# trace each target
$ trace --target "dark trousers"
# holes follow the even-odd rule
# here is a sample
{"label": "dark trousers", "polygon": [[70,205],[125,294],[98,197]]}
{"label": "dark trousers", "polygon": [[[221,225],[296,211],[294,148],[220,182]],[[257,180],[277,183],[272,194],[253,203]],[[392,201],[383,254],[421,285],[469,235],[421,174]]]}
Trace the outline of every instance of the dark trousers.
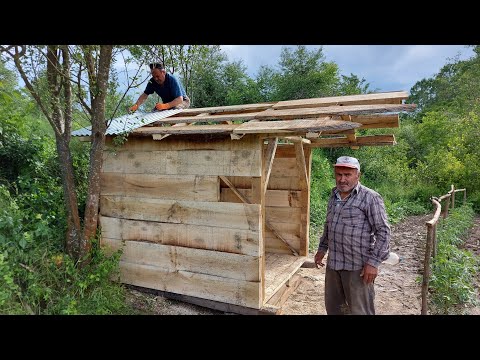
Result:
{"label": "dark trousers", "polygon": [[363,279],[360,275],[361,270],[356,271],[336,270],[329,269],[327,265],[325,279],[325,301],[326,311],[328,315],[344,315],[348,314],[357,315],[375,315],[374,301],[375,295],[373,283],[369,284],[364,284]]}

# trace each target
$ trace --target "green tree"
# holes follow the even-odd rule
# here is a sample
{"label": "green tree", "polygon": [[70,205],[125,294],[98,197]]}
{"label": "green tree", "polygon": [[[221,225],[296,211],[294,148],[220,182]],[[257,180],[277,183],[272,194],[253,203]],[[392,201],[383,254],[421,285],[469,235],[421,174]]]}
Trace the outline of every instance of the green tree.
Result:
{"label": "green tree", "polygon": [[281,52],[279,64],[279,70],[274,78],[275,80],[275,100],[288,100],[332,96],[336,95],[336,91],[339,81],[339,70],[337,65],[333,62],[326,62],[323,53],[323,47],[310,51],[303,45],[297,47],[293,50],[287,47],[283,47]]}
{"label": "green tree", "polygon": [[[79,259],[89,254],[92,240],[97,231],[100,187],[100,175],[107,123],[105,119],[105,108],[113,49],[111,45],[90,46],[90,45],[75,46],[59,45],[38,46],[20,45],[0,46],[0,51],[12,61],[30,94],[51,126],[55,136],[57,153],[60,164],[67,220],[66,251],[75,259]],[[71,133],[73,118],[74,100],[78,102],[86,111],[91,121],[92,133],[89,168],[89,185],[82,229],[79,213],[72,156],[70,148]]]}

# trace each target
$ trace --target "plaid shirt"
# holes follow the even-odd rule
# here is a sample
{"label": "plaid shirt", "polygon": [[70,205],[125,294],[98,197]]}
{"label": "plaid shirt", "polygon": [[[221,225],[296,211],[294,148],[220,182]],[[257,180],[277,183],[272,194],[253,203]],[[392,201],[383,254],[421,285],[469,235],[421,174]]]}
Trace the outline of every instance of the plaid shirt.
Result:
{"label": "plaid shirt", "polygon": [[358,183],[346,199],[341,200],[339,192],[336,188],[332,189],[331,195],[328,203],[326,220],[323,233],[320,239],[318,250],[325,253],[329,250],[327,264],[329,268],[336,270],[346,270],[353,271],[362,269],[366,263],[376,267],[389,256],[389,246],[391,234],[382,197],[376,192]]}

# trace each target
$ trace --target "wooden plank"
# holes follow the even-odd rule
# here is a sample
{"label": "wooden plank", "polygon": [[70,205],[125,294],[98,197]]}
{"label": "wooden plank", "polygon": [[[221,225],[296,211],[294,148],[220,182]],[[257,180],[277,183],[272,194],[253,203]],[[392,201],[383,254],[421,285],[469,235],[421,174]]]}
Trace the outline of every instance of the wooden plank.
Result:
{"label": "wooden plank", "polygon": [[[163,140],[171,135],[172,134],[153,134],[152,136],[154,140]],[[175,124],[171,126],[176,127],[187,125],[192,125],[196,123],[194,122],[190,122],[188,123],[184,122],[175,123]],[[204,115],[208,115],[208,113],[202,113],[195,116],[198,117]]]}
{"label": "wooden plank", "polygon": [[236,127],[233,131],[233,133],[241,134],[252,133],[284,133],[286,134],[294,132],[308,132],[330,130],[342,130],[353,129],[361,126],[362,125],[352,122],[337,120],[332,120],[329,118],[320,118],[322,119],[308,120],[271,121],[247,122]]}
{"label": "wooden plank", "polygon": [[264,238],[266,251],[268,253],[279,253],[292,254],[290,246],[295,249],[300,249],[301,240],[299,231],[300,229],[300,224],[284,223],[272,223],[275,228],[281,235],[284,240],[288,241],[289,246],[287,246],[285,242],[280,240],[270,229],[266,229]]}
{"label": "wooden plank", "polygon": [[259,258],[252,256],[236,254],[202,249],[196,249],[185,247],[135,241],[127,241],[115,240],[104,238],[102,244],[108,253],[122,249],[122,255],[120,260],[130,263],[142,265],[148,265],[157,267],[163,271],[172,272],[184,271],[201,274],[223,277],[230,279],[258,282],[260,276],[258,266]]}
{"label": "wooden plank", "polygon": [[[271,174],[267,188],[267,190],[288,190],[299,191],[299,181],[298,174],[295,174],[295,176],[276,176],[275,174]],[[252,177],[234,177],[230,176],[229,179],[237,188],[248,188],[252,187]]]}
{"label": "wooden plank", "polygon": [[300,201],[302,205],[300,209],[300,239],[299,254],[303,256],[307,256],[309,249],[310,215],[310,190],[311,168],[312,159],[311,148],[302,146],[303,151],[304,149],[304,154],[303,158],[305,166],[305,178],[302,176],[300,176],[299,183],[301,190],[301,197]]}
{"label": "wooden plank", "polygon": [[246,135],[239,141],[231,141],[230,137],[196,137],[192,139],[187,139],[183,137],[167,138],[159,142],[147,137],[141,137],[129,136],[124,144],[120,147],[115,147],[111,136],[106,136],[106,144],[110,152],[114,153],[124,151],[159,151],[163,150],[174,151],[199,150],[222,150],[226,151],[235,150],[251,150],[260,148],[257,140],[256,135]]}
{"label": "wooden plank", "polygon": [[139,291],[148,293],[174,300],[192,304],[222,312],[243,315],[276,315],[281,312],[281,308],[268,304],[264,304],[261,309],[257,309],[236,305],[191,296],[163,291],[130,285],[132,287]]}
{"label": "wooden plank", "polygon": [[186,271],[171,272],[165,271],[155,266],[135,264],[122,261],[120,263],[120,281],[127,284],[192,296],[227,303],[259,309],[264,302],[260,299],[261,288],[261,283],[230,279],[223,277],[194,273]]}
{"label": "wooden plank", "polygon": [[348,138],[342,137],[323,138],[312,140],[309,146],[313,148],[316,147],[348,147],[353,145],[356,146],[378,146],[395,145],[396,143],[395,137],[392,133],[392,135],[377,135],[361,136],[357,136],[355,142],[350,142]]}
{"label": "wooden plank", "polygon": [[299,176],[299,170],[298,172],[297,162],[296,158],[276,158],[274,161],[271,172],[271,177],[289,177]]}
{"label": "wooden plank", "polygon": [[292,144],[288,144],[282,143],[277,145],[276,153],[275,157],[278,158],[285,158],[283,157],[290,158],[296,158],[296,154],[294,145]]}
{"label": "wooden plank", "polygon": [[285,101],[280,101],[271,108],[275,109],[304,108],[322,107],[336,105],[334,106],[354,105],[377,104],[400,104],[408,98],[408,93],[404,91],[396,91],[392,92],[388,92],[368,94],[329,97],[304,99]]}
{"label": "wooden plank", "polygon": [[110,196],[101,196],[100,203],[101,215],[126,219],[154,221],[176,224],[186,224],[258,231],[260,224],[259,206],[255,204],[242,204],[219,202],[203,202],[170,200],[146,198],[134,197]]}
{"label": "wooden plank", "polygon": [[101,191],[101,195],[116,195],[168,199],[218,202],[220,197],[219,188],[219,180],[217,176],[197,176],[191,175],[177,176],[142,174],[102,173],[100,177]]}
{"label": "wooden plank", "polygon": [[297,109],[277,110],[269,109],[259,114],[254,118],[257,120],[274,120],[278,119],[285,120],[317,118],[321,116],[332,115],[364,115],[377,113],[400,112],[412,111],[416,109],[416,104],[384,104],[380,105],[373,104],[369,105],[357,105],[333,106],[314,108]]}
{"label": "wooden plank", "polygon": [[221,106],[215,107],[193,108],[185,109],[181,112],[181,116],[196,115],[207,112],[211,114],[224,113],[231,113],[259,111],[267,109],[272,107],[277,102],[267,102],[263,103],[245,104],[239,105]]}
{"label": "wooden plank", "polygon": [[259,247],[259,231],[224,228],[206,226],[183,224],[173,224],[151,221],[147,221],[113,218],[112,217],[100,216],[100,221],[102,232],[102,237],[114,240],[137,241],[151,242],[166,245],[182,246],[192,248],[218,251],[253,256],[260,256]]}
{"label": "wooden plank", "polygon": [[213,150],[171,151],[147,151],[141,152],[125,151],[114,154],[110,154],[104,153],[103,172],[115,172],[137,174],[180,175],[218,175],[241,176],[261,176],[261,151],[254,149],[252,150],[235,150],[231,151]]}
{"label": "wooden plank", "polygon": [[284,284],[290,279],[301,266],[306,259],[304,256],[297,256],[267,253],[266,259],[265,280],[265,295],[264,302],[267,303],[270,299],[281,287]]}
{"label": "wooden plank", "polygon": [[287,300],[290,295],[296,290],[303,281],[303,277],[297,274],[295,274],[284,283],[268,301],[266,304],[275,308],[279,308],[277,314],[281,314],[282,307]]}
{"label": "wooden plank", "polygon": [[[300,199],[301,193],[300,191],[282,190],[267,190],[265,198],[266,198],[266,204],[267,208],[270,207],[294,207],[292,208],[300,207]],[[220,195],[220,201],[225,202],[241,202],[235,194],[234,194],[232,189],[228,188],[221,188]],[[252,202],[252,189],[242,189],[236,188],[251,204]]]}
{"label": "wooden plank", "polygon": [[166,124],[189,123],[196,122],[211,122],[220,123],[226,121],[248,121],[253,119],[260,112],[253,112],[249,113],[227,114],[218,113],[206,115],[196,116],[184,116],[185,114],[181,112],[181,116],[170,117],[154,122],[153,125]]}
{"label": "wooden plank", "polygon": [[269,139],[267,146],[267,148],[264,157],[265,155],[265,166],[263,170],[263,175],[266,186],[263,187],[263,191],[266,192],[271,172],[272,167],[278,142],[278,138],[273,138],[275,139]]}
{"label": "wooden plank", "polygon": [[[275,226],[271,224],[269,215],[265,213],[265,190],[264,177],[262,177],[261,191],[260,197],[260,209],[261,213],[260,218],[265,220],[264,222],[260,222],[262,229],[268,228],[273,234],[287,245],[291,249],[292,253],[297,254],[296,250],[282,237],[280,233],[276,230]],[[224,181],[227,186],[229,186],[236,196],[244,203],[249,204],[249,200],[244,197],[233,185],[229,180],[224,177],[221,177],[222,181]],[[283,208],[272,208],[269,214],[272,214],[272,221],[278,220],[276,218],[279,209],[285,209]],[[283,213],[279,216],[283,219],[284,218]],[[261,232],[264,233],[264,231]]]}
{"label": "wooden plank", "polygon": [[350,116],[352,121],[363,125],[357,129],[385,128],[398,128],[400,123],[398,114],[387,115],[381,114],[374,114],[370,115],[366,115]]}
{"label": "wooden plank", "polygon": [[232,133],[235,129],[242,125],[236,124],[232,125],[222,124],[217,124],[215,125],[195,125],[191,126],[187,125],[177,126],[179,127],[169,126],[171,127],[156,126],[139,128],[132,131],[133,134],[149,135],[160,134],[228,134]]}

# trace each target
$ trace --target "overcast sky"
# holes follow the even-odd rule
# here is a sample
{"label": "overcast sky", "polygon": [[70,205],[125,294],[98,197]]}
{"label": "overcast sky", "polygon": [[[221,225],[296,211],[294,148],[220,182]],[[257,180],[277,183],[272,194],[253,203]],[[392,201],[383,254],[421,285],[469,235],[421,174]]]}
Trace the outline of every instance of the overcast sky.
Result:
{"label": "overcast sky", "polygon": [[[332,61],[338,64],[341,74],[346,75],[355,74],[360,78],[364,78],[370,85],[370,90],[382,91],[409,90],[419,80],[433,76],[451,59],[458,56],[462,59],[470,58],[474,54],[472,49],[462,45],[323,45],[323,51],[326,61]],[[225,45],[221,48],[228,56],[230,61],[242,59],[244,63],[248,68],[248,73],[251,77],[255,77],[260,66],[263,65],[276,66],[280,58],[282,45]],[[321,45],[308,45],[309,50],[318,49]]]}

